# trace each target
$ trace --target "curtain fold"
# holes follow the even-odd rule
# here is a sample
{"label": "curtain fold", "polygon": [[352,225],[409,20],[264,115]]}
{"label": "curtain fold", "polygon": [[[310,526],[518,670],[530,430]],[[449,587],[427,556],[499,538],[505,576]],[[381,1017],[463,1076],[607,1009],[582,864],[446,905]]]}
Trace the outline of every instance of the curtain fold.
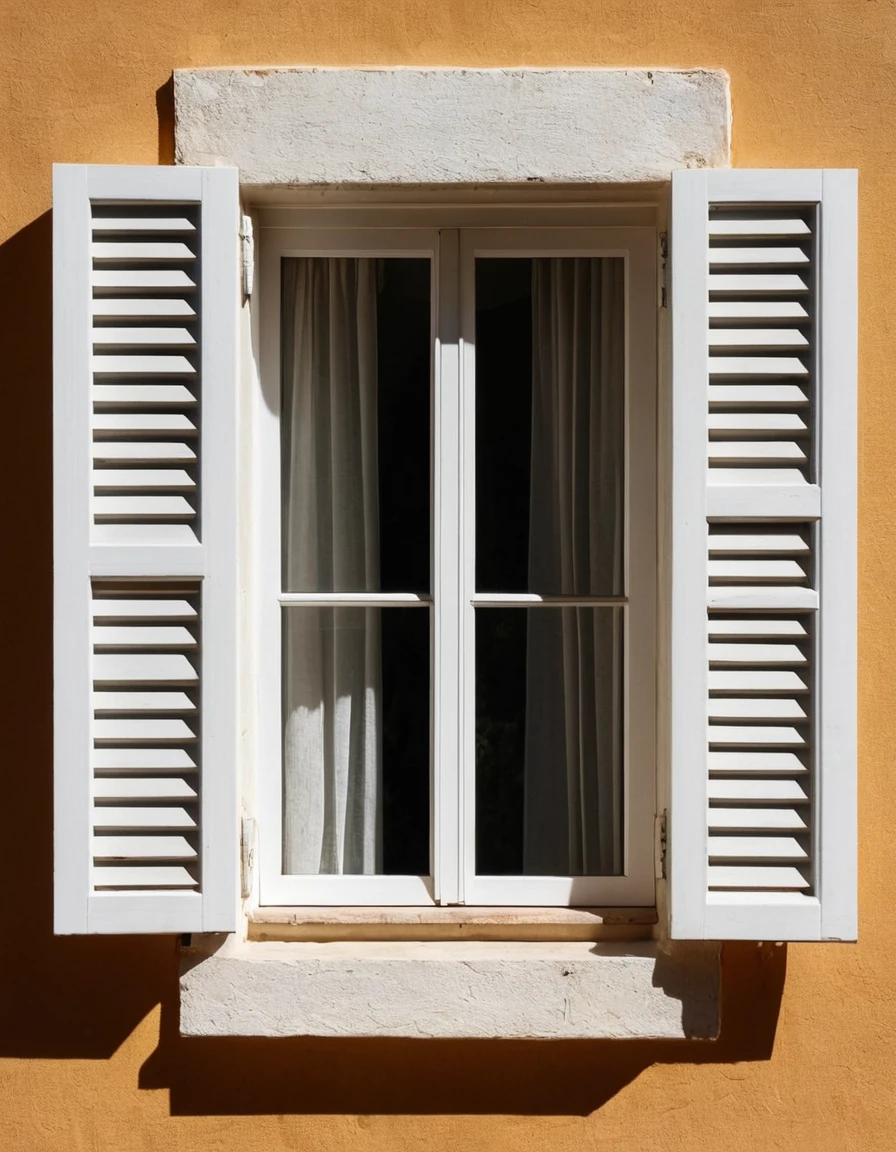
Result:
{"label": "curtain fold", "polygon": [[[303,258],[283,260],[282,299],[282,520],[283,588],[289,592],[375,591],[379,590],[379,541],[377,425],[376,261],[351,258]],[[283,868],[287,874],[375,873],[381,870],[382,745],[380,609],[300,606],[283,611],[284,772],[283,795]]]}
{"label": "curtain fold", "polygon": [[[624,403],[625,391],[624,262],[617,258],[542,258],[533,260],[533,378],[529,571],[529,591],[542,594],[609,595],[623,592],[624,536]],[[528,612],[525,761],[524,872],[531,875],[612,875],[621,873],[623,860],[622,693],[623,616],[618,608],[536,608]]]}

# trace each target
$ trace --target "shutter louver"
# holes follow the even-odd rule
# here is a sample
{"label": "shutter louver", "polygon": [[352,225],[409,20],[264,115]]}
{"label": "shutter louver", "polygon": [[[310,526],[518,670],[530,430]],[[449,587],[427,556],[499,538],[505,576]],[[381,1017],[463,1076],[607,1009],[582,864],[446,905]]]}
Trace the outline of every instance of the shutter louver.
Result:
{"label": "shutter louver", "polygon": [[57,166],[54,173],[55,543],[56,930],[63,933],[227,931],[235,925],[237,876],[236,788],[236,367],[238,191],[235,170]]}
{"label": "shutter louver", "polygon": [[[673,182],[673,510],[671,868],[672,934],[677,937],[783,939],[849,938],[855,934],[854,657],[855,605],[855,189],[853,173],[677,173]],[[702,468],[693,454],[703,437]]]}

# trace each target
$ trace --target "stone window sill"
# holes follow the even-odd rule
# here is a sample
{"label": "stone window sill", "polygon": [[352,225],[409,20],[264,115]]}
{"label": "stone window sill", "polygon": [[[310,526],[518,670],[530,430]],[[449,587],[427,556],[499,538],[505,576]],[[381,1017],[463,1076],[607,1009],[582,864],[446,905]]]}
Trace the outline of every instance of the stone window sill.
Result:
{"label": "stone window sill", "polygon": [[180,1030],[184,1036],[270,1036],[551,1039],[715,1039],[719,1026],[719,954],[717,945],[675,945],[646,941],[616,942],[396,941],[264,942],[200,936],[182,952]]}

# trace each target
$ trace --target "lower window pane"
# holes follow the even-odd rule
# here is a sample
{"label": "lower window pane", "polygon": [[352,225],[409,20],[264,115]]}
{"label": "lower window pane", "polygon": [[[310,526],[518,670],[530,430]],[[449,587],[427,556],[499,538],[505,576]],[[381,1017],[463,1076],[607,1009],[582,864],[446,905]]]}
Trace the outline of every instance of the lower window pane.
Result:
{"label": "lower window pane", "polygon": [[623,614],[621,608],[540,608],[476,609],[476,870],[478,875],[621,875],[623,868]]}
{"label": "lower window pane", "polygon": [[429,610],[421,609],[291,606],[283,609],[283,867],[285,874],[360,874],[429,875],[430,830],[430,645]]}

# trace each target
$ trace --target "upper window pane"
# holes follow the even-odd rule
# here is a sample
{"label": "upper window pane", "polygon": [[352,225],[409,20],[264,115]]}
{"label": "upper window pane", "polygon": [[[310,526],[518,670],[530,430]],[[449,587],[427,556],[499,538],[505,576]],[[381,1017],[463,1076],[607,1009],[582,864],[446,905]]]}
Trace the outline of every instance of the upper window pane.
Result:
{"label": "upper window pane", "polygon": [[623,593],[624,552],[625,402],[625,275],[622,257],[479,258],[476,262],[476,589],[481,592],[525,592],[546,595],[618,595]]}
{"label": "upper window pane", "polygon": [[430,415],[431,345],[430,260],[423,258],[335,258],[303,257],[282,260],[282,580],[286,592],[430,592]]}

